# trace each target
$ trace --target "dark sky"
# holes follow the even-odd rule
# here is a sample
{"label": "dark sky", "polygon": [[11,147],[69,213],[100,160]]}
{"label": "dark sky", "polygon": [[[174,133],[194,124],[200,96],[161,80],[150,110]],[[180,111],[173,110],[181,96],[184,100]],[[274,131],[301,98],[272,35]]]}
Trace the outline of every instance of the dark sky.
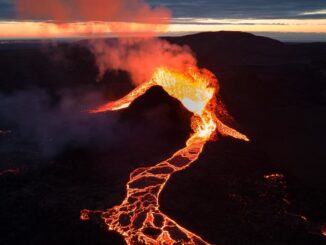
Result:
{"label": "dark sky", "polygon": [[326,9],[326,0],[190,0],[186,1],[166,0],[149,0],[149,2],[156,4],[161,3],[172,9],[175,17],[195,17],[218,18],[277,18],[275,19],[284,18],[326,18],[326,15],[310,15],[303,16],[298,14],[304,12],[317,11],[322,9]]}
{"label": "dark sky", "polygon": [[[307,19],[315,18],[318,19],[326,19],[326,14],[317,14],[301,15],[299,13],[326,10],[326,0],[186,0],[148,0],[146,1],[153,5],[164,5],[170,8],[173,12],[173,17],[187,17],[224,18],[264,18],[262,19],[270,18],[277,19],[281,18],[290,19],[294,18]],[[15,20],[15,13],[13,5],[14,0],[0,0],[0,20]],[[43,2],[40,0],[40,4]]]}

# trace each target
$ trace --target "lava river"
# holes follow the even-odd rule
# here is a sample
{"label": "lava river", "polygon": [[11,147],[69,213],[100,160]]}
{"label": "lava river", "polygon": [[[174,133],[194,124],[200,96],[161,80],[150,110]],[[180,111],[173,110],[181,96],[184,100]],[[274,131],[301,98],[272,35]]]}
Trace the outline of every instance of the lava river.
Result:
{"label": "lava river", "polygon": [[210,244],[201,237],[189,231],[178,224],[171,218],[160,211],[159,196],[165,185],[173,173],[184,169],[190,166],[200,155],[206,142],[214,139],[217,133],[224,136],[230,136],[241,140],[248,141],[249,139],[244,135],[222,123],[217,117],[216,110],[223,110],[223,108],[217,108],[216,98],[219,91],[218,81],[214,75],[206,69],[190,68],[186,72],[173,71],[166,68],[158,68],[150,81],[141,85],[119,100],[110,102],[91,111],[93,113],[118,110],[126,108],[137,98],[142,95],[153,86],[160,86],[171,96],[179,100],[187,110],[193,113],[191,121],[191,125],[193,132],[189,137],[184,148],[180,149],[169,158],[150,167],[138,168],[133,171],[127,184],[127,195],[121,204],[104,211],[81,210],[81,219],[85,220],[89,219],[91,214],[100,214],[105,223],[109,229],[117,232],[123,236],[127,244],[168,244]]}

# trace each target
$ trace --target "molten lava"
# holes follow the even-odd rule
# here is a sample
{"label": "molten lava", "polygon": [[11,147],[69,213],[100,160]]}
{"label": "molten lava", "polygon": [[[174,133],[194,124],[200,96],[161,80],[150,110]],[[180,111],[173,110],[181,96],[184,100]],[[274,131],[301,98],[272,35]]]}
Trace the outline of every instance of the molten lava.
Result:
{"label": "molten lava", "polygon": [[322,235],[325,236],[326,236],[326,225],[322,225],[321,230]]}
{"label": "molten lava", "polygon": [[179,100],[187,110],[193,113],[191,121],[191,125],[193,132],[187,141],[185,147],[173,154],[170,158],[151,167],[138,168],[131,173],[129,182],[127,184],[127,195],[121,204],[105,211],[98,211],[82,210],[80,219],[85,220],[89,219],[89,215],[93,213],[100,213],[109,230],[113,230],[121,234],[128,244],[208,244],[199,236],[187,230],[179,225],[173,220],[160,211],[159,196],[165,185],[173,173],[184,169],[191,165],[200,155],[206,142],[213,139],[218,131],[223,136],[230,136],[241,140],[250,141],[245,135],[225,125],[217,118],[216,113],[217,108],[216,97],[219,89],[216,77],[209,70],[194,68],[190,68],[185,72],[172,71],[165,68],[159,68],[153,75],[152,79],[148,82],[141,85],[124,97],[119,100],[105,104],[90,112],[94,113],[119,110],[127,107],[137,98],[142,95],[150,88],[156,85],[160,86],[171,96]]}

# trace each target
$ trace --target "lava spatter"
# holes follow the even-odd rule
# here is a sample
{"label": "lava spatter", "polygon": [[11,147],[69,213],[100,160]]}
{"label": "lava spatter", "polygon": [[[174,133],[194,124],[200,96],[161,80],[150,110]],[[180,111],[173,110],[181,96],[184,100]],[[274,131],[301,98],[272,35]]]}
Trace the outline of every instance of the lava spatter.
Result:
{"label": "lava spatter", "polygon": [[160,86],[171,96],[179,100],[187,110],[193,113],[191,121],[191,125],[193,132],[188,139],[184,148],[179,150],[166,160],[151,167],[138,168],[130,174],[130,178],[127,184],[127,195],[121,204],[104,211],[95,211],[85,210],[81,211],[81,220],[87,220],[93,213],[99,213],[110,231],[111,230],[120,233],[128,244],[164,244],[168,245],[177,244],[209,244],[199,236],[182,227],[169,217],[160,211],[159,196],[165,185],[173,173],[184,169],[190,166],[200,155],[206,142],[213,139],[217,132],[225,136],[230,136],[242,140],[249,141],[249,139],[244,135],[222,123],[216,116],[217,103],[216,102],[216,96],[218,92],[218,81],[212,73],[205,69],[191,68],[184,72],[172,71],[165,68],[158,68],[150,81],[141,85],[121,99],[104,105],[91,111],[93,113],[108,111],[112,111],[126,108],[137,98],[142,95],[150,88],[156,85]]}

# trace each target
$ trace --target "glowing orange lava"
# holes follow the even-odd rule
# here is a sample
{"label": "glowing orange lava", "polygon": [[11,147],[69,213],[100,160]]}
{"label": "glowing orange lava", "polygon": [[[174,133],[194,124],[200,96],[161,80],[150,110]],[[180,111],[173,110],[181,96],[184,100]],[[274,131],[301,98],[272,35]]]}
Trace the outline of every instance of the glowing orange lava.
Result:
{"label": "glowing orange lava", "polygon": [[204,69],[190,68],[185,72],[172,71],[165,68],[158,68],[150,81],[143,84],[121,99],[104,105],[91,111],[93,113],[118,110],[128,107],[135,99],[142,95],[150,88],[156,85],[160,86],[171,96],[179,100],[187,110],[193,113],[191,124],[193,133],[186,142],[186,146],[182,149],[173,154],[170,158],[151,167],[138,168],[131,173],[129,182],[127,184],[127,195],[121,204],[105,211],[98,211],[82,210],[80,219],[85,220],[89,219],[90,215],[95,213],[99,213],[109,229],[120,233],[128,244],[172,244],[209,244],[200,237],[180,226],[173,220],[160,211],[159,196],[166,183],[173,173],[184,169],[191,165],[200,155],[206,142],[213,139],[217,131],[222,135],[229,136],[242,140],[249,141],[249,139],[244,135],[222,123],[216,116],[216,97],[219,88],[216,77],[210,72]]}
{"label": "glowing orange lava", "polygon": [[326,236],[326,225],[322,225],[321,230],[321,234],[324,236]]}

